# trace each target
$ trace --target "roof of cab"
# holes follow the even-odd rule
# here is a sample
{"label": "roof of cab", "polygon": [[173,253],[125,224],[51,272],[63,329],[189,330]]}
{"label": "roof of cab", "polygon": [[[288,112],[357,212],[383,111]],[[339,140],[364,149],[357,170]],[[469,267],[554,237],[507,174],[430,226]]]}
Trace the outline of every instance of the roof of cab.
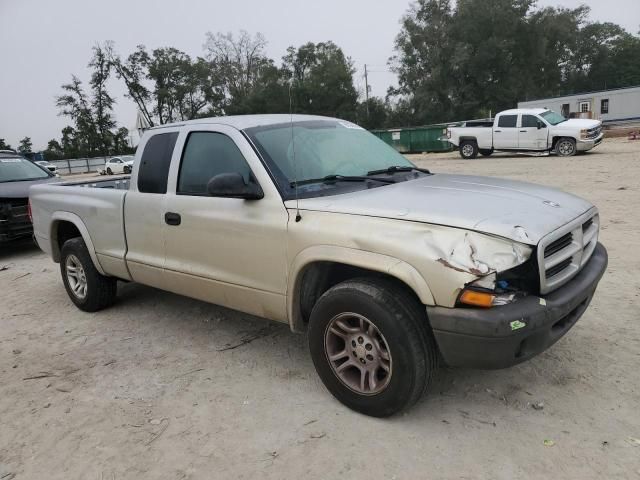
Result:
{"label": "roof of cab", "polygon": [[543,108],[531,108],[529,109],[512,109],[503,111],[499,113],[499,115],[510,114],[531,114],[538,115],[548,110],[549,109]]}
{"label": "roof of cab", "polygon": [[165,124],[153,127],[151,129],[158,129],[183,126],[188,125],[215,124],[220,124],[230,126],[240,130],[262,126],[288,123],[290,122],[316,120],[330,120],[345,121],[329,117],[297,114],[292,115],[286,114],[257,114],[253,115],[244,115],[230,116],[212,117]]}

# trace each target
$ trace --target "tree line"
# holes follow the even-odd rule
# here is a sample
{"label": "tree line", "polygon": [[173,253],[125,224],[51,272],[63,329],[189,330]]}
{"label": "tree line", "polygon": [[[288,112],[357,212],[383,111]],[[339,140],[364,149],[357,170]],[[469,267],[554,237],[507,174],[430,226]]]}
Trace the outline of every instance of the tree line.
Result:
{"label": "tree line", "polygon": [[333,116],[356,122],[368,129],[419,125],[483,117],[527,99],[640,84],[640,38],[615,24],[589,21],[589,8],[537,8],[533,0],[417,0],[402,18],[400,31],[395,40],[395,54],[389,61],[389,68],[398,75],[398,86],[389,89],[385,98],[374,97],[364,100],[365,94],[356,88],[354,62],[332,41],[291,46],[278,62],[266,54],[267,40],[260,34],[252,35],[243,31],[238,34],[207,33],[202,55],[194,58],[172,46],[150,50],[143,45],[123,56],[112,42],[95,45],[89,65],[91,76],[86,88],[76,75],[62,87],[62,94],[55,99],[61,113],[73,123],[63,129],[61,138],[51,140],[45,153],[48,158],[118,154],[128,151],[128,129],[116,125],[113,113],[115,100],[105,88],[110,78],[123,83],[128,98],[134,102],[144,121],[150,126],[209,116],[258,113],[301,113]]}

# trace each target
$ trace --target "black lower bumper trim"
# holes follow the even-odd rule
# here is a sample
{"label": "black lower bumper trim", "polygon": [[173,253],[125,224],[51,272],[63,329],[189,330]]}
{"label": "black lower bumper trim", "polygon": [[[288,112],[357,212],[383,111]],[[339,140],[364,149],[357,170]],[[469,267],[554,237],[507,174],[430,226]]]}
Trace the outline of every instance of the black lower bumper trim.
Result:
{"label": "black lower bumper trim", "polygon": [[427,307],[427,312],[437,343],[447,365],[472,368],[491,369],[505,368],[522,362],[544,351],[556,342],[575,324],[585,311],[607,266],[608,259],[606,249],[599,243],[587,264],[572,280],[557,290],[543,297],[529,296],[509,305],[485,309]]}

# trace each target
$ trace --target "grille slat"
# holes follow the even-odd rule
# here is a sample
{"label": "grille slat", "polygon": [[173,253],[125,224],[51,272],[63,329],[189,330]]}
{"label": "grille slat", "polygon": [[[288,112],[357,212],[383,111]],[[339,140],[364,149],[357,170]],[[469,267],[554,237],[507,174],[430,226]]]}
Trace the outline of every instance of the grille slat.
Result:
{"label": "grille slat", "polygon": [[562,272],[564,270],[571,265],[572,261],[572,257],[569,257],[558,264],[550,268],[545,271],[545,275],[547,279],[551,278]]}
{"label": "grille slat", "polygon": [[572,243],[573,239],[573,234],[570,232],[559,239],[553,242],[546,247],[544,254],[544,258],[548,258],[559,251],[567,247]]}
{"label": "grille slat", "polygon": [[585,215],[576,219],[572,222],[542,239],[538,247],[538,260],[540,272],[540,291],[542,295],[559,287],[574,277],[587,262],[594,251],[598,236],[599,224],[599,218],[597,213],[592,213],[590,218]]}

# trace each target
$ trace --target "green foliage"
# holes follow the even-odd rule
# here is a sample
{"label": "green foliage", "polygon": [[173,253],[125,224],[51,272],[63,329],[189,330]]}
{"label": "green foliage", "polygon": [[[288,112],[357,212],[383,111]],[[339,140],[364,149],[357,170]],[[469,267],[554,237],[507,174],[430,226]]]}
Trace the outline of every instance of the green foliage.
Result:
{"label": "green foliage", "polygon": [[352,61],[344,55],[342,49],[332,42],[308,43],[296,49],[291,47],[287,50],[287,54],[283,59],[283,68],[288,74],[292,80],[292,89],[293,105],[296,113],[323,115],[337,117],[349,120],[355,120],[358,95],[354,86],[353,79],[354,70]]}
{"label": "green foliage", "polygon": [[575,9],[551,8],[535,9],[535,0],[458,0],[454,9],[450,0],[418,0],[403,19],[401,32],[396,39],[396,55],[389,60],[399,79],[399,88],[389,93],[397,100],[398,113],[413,124],[438,122],[484,116],[515,105],[522,100],[582,91],[628,86],[640,84],[640,63],[631,59],[640,58],[640,39],[612,23],[588,23],[589,8],[584,6]]}
{"label": "green foliage", "polygon": [[13,150],[13,149],[10,145],[5,142],[5,139],[1,138],[0,139],[0,150]]}
{"label": "green foliage", "polygon": [[28,153],[32,152],[32,147],[33,149],[31,138],[29,137],[25,137],[19,141],[18,152],[21,153]]}

